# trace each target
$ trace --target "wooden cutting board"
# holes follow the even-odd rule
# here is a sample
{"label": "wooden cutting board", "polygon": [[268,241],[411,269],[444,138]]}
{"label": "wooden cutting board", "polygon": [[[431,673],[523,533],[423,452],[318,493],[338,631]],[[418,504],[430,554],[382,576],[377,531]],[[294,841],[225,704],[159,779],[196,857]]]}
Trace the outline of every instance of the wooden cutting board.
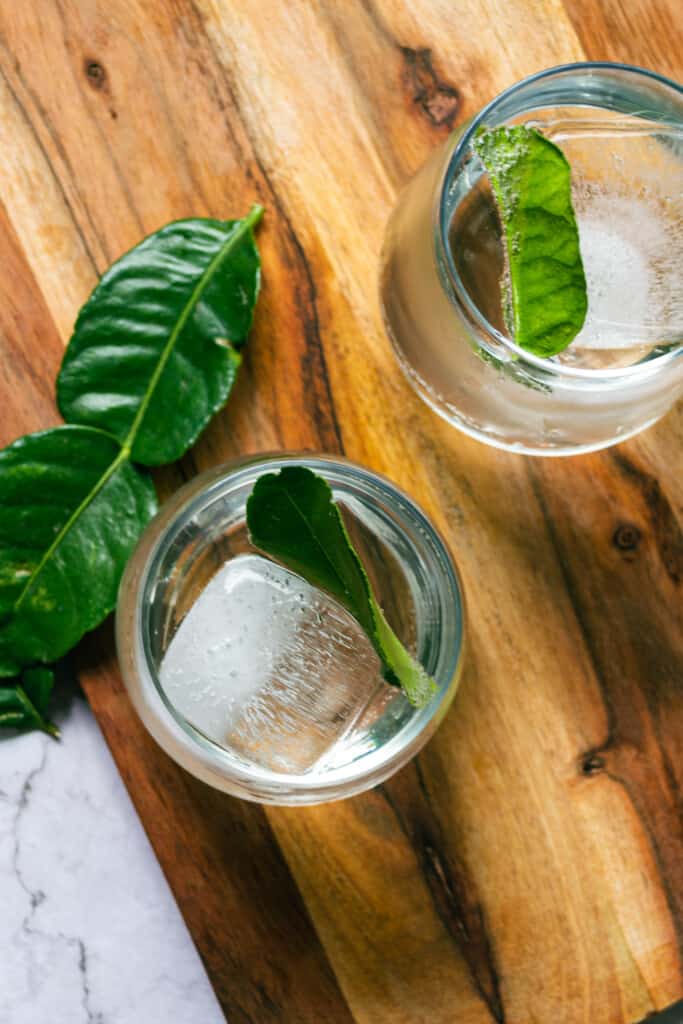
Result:
{"label": "wooden cutting board", "polygon": [[633,61],[681,78],[683,29],[677,0],[308,0],[5,0],[0,5],[0,288],[0,419],[3,441],[56,422],[53,380],[77,310],[108,263],[164,221],[190,215],[239,216],[257,199],[267,208],[259,238],[266,280],[244,369],[231,402],[182,465],[159,474],[160,491],[238,453],[287,447],[339,451],[390,476],[421,503],[444,532],[460,565],[469,599],[471,644],[466,674],[451,714],[418,760],[378,790],[349,801],[303,810],[261,809],[212,792],[176,768],[143,732],[120,685],[107,628],[82,649],[84,687],[232,1023],[555,1024],[631,1022],[683,996],[683,611],[683,418],[680,408],[640,438],[605,453],[568,460],[528,460],[477,444],[444,424],[418,401],[401,377],[381,327],[376,294],[378,258],[385,222],[400,187],[435,145],[502,88],[541,67],[590,57]]}

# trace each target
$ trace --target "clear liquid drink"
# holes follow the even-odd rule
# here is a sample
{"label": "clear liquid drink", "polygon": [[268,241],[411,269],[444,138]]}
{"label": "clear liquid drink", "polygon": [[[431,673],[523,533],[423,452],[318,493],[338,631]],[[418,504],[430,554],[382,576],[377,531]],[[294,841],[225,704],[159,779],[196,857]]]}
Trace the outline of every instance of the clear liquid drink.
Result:
{"label": "clear liquid drink", "polygon": [[[402,366],[422,397],[455,426],[488,443],[532,454],[568,454],[603,447],[631,435],[658,419],[683,391],[683,91],[677,85],[648,72],[618,65],[586,64],[546,71],[503,93],[436,152],[405,190],[390,221],[383,254],[381,296],[386,325]],[[536,127],[563,149],[572,169],[573,198],[588,289],[589,311],[582,331],[564,352],[548,360],[518,348],[505,325],[501,301],[504,258],[499,218],[486,173],[470,142],[479,125],[524,124]]]}
{"label": "clear liquid drink", "polygon": [[351,615],[332,598],[280,566],[256,554],[242,554],[225,562],[199,595],[174,634],[160,664],[159,680],[169,701],[190,725],[241,761],[279,772],[324,774],[336,763],[344,761],[352,750],[372,742],[371,730],[387,704],[400,698],[396,690],[382,680],[379,660],[366,634]]}
{"label": "clear liquid drink", "polygon": [[[443,542],[420,510],[388,481],[345,460],[319,456],[285,455],[249,458],[199,477],[176,495],[149,526],[128,565],[122,582],[117,613],[117,643],[123,678],[135,706],[148,730],[174,759],[202,780],[233,794],[261,802],[303,804],[338,798],[367,789],[393,773],[421,748],[444,715],[456,690],[462,660],[463,604],[458,576]],[[416,710],[398,688],[384,681],[378,655],[360,625],[336,600],[252,547],[246,524],[246,502],[259,476],[293,464],[307,466],[328,481],[378,601],[395,633],[436,681],[438,692],[429,705]]]}

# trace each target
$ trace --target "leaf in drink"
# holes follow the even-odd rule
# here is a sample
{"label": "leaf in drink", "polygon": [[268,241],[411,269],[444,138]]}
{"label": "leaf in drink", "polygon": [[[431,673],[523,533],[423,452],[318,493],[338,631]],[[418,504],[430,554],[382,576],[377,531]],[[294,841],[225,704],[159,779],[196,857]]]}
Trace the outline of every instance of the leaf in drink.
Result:
{"label": "leaf in drink", "polygon": [[488,173],[502,222],[508,273],[504,282],[504,309],[507,325],[515,344],[540,357],[552,357],[567,348],[582,328],[587,312],[587,288],[579,242],[579,232],[571,197],[571,171],[568,161],[560,149],[536,130],[522,125],[480,129],[472,145]]}
{"label": "leaf in drink", "polygon": [[304,578],[308,582],[330,593],[353,615],[366,632],[382,663],[384,679],[390,684],[400,686],[412,704],[417,707],[424,706],[437,692],[436,684],[416,659],[408,652],[389,625],[374,595],[366,572],[359,556],[352,544],[339,509],[325,480],[306,467],[288,466],[275,473],[265,474],[258,479],[247,502],[247,523],[252,543]]}

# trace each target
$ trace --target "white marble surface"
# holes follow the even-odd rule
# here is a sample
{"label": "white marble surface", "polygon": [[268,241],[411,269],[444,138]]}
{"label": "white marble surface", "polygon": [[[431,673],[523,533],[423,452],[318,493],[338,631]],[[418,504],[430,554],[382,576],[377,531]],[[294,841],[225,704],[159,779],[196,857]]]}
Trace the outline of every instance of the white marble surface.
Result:
{"label": "white marble surface", "polygon": [[90,710],[81,696],[64,696],[55,717],[63,731],[60,744],[39,733],[17,736],[0,733],[0,1020],[4,1024],[184,1024],[194,1020],[207,1024],[223,1024],[224,1019],[190,937]]}

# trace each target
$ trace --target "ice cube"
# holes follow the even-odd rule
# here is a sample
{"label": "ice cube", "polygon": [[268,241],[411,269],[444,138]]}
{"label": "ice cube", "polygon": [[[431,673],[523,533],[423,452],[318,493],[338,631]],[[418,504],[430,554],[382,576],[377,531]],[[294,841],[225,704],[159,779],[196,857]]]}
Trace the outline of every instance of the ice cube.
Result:
{"label": "ice cube", "polygon": [[678,125],[650,121],[646,116],[618,114],[608,111],[555,108],[529,122],[562,148],[571,166],[572,196],[578,223],[582,256],[587,279],[588,309],[585,325],[569,347],[557,357],[561,363],[589,369],[608,369],[632,365],[652,356],[654,352],[676,346],[683,339],[683,292],[680,286],[680,269],[683,256],[683,194],[680,186],[683,133]]}
{"label": "ice cube", "polygon": [[378,658],[367,637],[353,617],[333,599],[285,569],[257,555],[242,555],[224,563],[192,606],[173,637],[161,665],[160,680],[170,702],[181,715],[203,734],[244,760],[279,772],[300,773],[311,769],[354,725],[382,683]]}
{"label": "ice cube", "polygon": [[573,343],[576,348],[623,348],[645,343],[651,344],[666,340],[668,335],[683,326],[683,312],[680,283],[680,269],[683,256],[683,233],[680,226],[652,201],[636,196],[629,197],[599,192],[578,197],[577,212],[582,256],[587,280],[589,307],[585,325]]}

